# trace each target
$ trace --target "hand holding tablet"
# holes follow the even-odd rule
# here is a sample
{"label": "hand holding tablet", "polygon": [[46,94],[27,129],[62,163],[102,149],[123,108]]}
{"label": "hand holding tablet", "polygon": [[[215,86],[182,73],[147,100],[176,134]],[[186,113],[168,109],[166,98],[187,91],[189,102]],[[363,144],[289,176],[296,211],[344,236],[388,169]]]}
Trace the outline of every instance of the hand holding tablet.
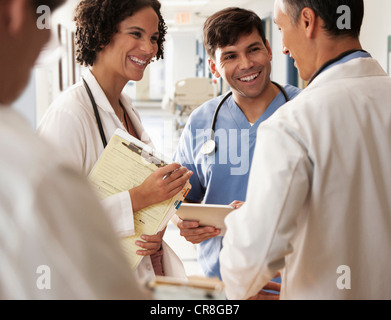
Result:
{"label": "hand holding tablet", "polygon": [[225,217],[234,210],[234,207],[229,205],[202,204],[182,203],[180,207],[176,213],[182,220],[187,221],[198,221],[200,226],[212,226],[216,228],[221,230],[220,235],[224,235],[226,230],[224,222]]}

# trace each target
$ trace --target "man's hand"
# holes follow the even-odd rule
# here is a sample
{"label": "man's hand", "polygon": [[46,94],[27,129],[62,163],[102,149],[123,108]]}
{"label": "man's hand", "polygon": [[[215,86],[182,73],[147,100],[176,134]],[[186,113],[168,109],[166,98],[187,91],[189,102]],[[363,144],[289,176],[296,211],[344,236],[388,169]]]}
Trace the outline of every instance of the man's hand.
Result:
{"label": "man's hand", "polygon": [[[258,294],[248,299],[249,300],[278,300],[280,299],[280,295],[281,285],[282,284],[271,281],[263,288],[263,289],[258,292]],[[263,291],[265,290],[269,290],[278,292],[279,293],[274,293]]]}
{"label": "man's hand", "polygon": [[188,241],[194,244],[198,244],[208,239],[218,236],[222,231],[211,226],[204,227],[200,227],[198,221],[185,221],[175,215],[171,221],[180,229],[180,235],[184,237]]}
{"label": "man's hand", "polygon": [[[263,287],[263,289],[259,291],[256,295],[248,299],[249,300],[279,300],[280,298],[281,284],[276,282],[270,281]],[[278,272],[275,276],[274,278],[277,278],[281,276],[281,272]],[[274,291],[278,293],[274,293],[263,291],[265,290]]]}
{"label": "man's hand", "polygon": [[238,209],[245,203],[242,201],[235,200],[228,205],[232,206],[234,209]]}

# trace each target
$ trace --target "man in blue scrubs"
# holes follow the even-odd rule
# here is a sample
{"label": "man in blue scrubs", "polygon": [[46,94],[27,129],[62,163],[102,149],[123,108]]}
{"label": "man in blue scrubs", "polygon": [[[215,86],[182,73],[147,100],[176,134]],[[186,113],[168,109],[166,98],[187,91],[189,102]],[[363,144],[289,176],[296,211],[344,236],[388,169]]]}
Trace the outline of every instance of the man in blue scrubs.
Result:
{"label": "man in blue scrubs", "polygon": [[[204,27],[204,44],[209,57],[210,70],[216,78],[222,78],[230,86],[232,93],[221,107],[217,115],[214,131],[217,148],[214,154],[206,155],[201,152],[201,147],[210,137],[213,116],[217,107],[225,96],[221,96],[204,103],[191,114],[182,134],[174,160],[185,166],[194,173],[190,180],[192,188],[187,198],[189,202],[213,204],[230,204],[236,200],[245,201],[249,173],[255,145],[257,129],[260,123],[272,115],[279,107],[287,102],[284,92],[290,100],[301,91],[289,85],[281,88],[270,80],[272,54],[270,46],[265,36],[261,20],[254,12],[238,8],[229,8],[218,12],[206,20]],[[178,220],[177,224],[183,236],[189,241],[199,245],[198,253],[200,264],[206,276],[221,278],[220,273],[219,254],[222,247],[222,236],[219,236],[220,232],[212,227],[199,227],[198,222]],[[269,190],[274,193],[279,190]]]}

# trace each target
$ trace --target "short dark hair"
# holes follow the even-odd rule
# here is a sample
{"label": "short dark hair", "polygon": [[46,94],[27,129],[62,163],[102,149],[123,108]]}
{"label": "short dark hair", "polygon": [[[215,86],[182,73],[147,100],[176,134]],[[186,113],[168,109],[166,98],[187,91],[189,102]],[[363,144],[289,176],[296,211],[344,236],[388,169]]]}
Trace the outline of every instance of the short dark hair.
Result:
{"label": "short dark hair", "polygon": [[[286,9],[285,13],[289,15],[293,23],[297,23],[303,9],[307,7],[313,10],[317,16],[319,16],[324,22],[323,28],[332,36],[348,36],[358,38],[360,34],[362,24],[364,15],[364,4],[363,0],[283,0]],[[343,5],[348,6],[351,12],[351,29],[341,29],[337,27],[337,22],[340,17],[337,11],[338,7]]]}
{"label": "short dark hair", "polygon": [[222,48],[234,44],[238,41],[239,37],[245,34],[251,34],[255,28],[258,32],[266,46],[266,39],[261,18],[257,14],[252,11],[236,7],[230,7],[217,12],[208,18],[204,24],[203,31],[203,40],[206,51],[210,58],[214,59],[217,48]]}
{"label": "short dark hair", "polygon": [[159,38],[157,42],[158,46],[157,59],[163,58],[164,50],[163,44],[165,40],[167,29],[165,22],[160,12],[161,5],[158,0],[81,0],[76,9],[74,20],[76,23],[75,42],[76,48],[76,59],[81,65],[92,66],[96,59],[97,53],[102,50],[101,45],[106,46],[111,40],[113,35],[118,31],[117,27],[120,22],[144,8],[149,7],[153,8],[159,19],[158,31],[159,29]]}

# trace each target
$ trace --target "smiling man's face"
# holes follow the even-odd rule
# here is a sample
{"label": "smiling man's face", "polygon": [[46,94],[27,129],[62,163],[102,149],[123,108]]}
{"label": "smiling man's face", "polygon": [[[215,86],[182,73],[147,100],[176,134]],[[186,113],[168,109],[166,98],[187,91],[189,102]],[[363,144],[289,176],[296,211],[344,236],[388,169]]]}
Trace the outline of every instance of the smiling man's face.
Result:
{"label": "smiling man's face", "polygon": [[214,61],[210,60],[210,67],[212,72],[217,78],[221,76],[227,83],[230,87],[234,95],[239,95],[246,98],[255,98],[261,95],[266,86],[270,83],[272,53],[268,42],[264,43],[258,31],[255,29],[249,34],[245,34],[239,37],[237,43],[221,48],[217,48]]}

